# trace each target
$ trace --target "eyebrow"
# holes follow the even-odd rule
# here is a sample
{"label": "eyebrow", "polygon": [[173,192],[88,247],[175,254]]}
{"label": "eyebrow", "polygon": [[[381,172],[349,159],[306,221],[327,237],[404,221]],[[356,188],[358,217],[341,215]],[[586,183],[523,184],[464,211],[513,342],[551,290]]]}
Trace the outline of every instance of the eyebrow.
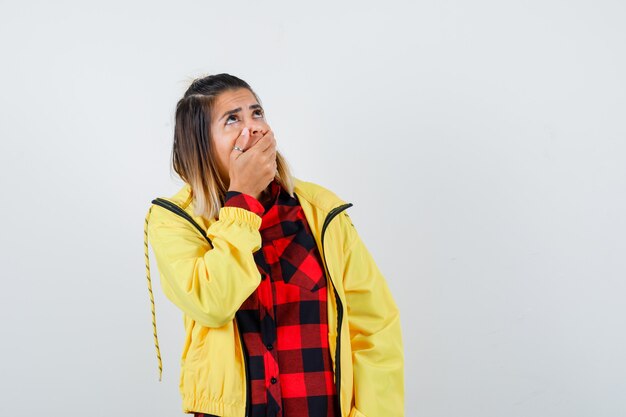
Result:
{"label": "eyebrow", "polygon": [[[237,113],[241,111],[243,109],[240,107],[237,108],[226,112],[217,120],[219,121],[225,117],[225,116]],[[261,109],[262,111],[262,108],[260,104],[252,104],[254,105],[250,105],[249,108],[250,110],[255,109]]]}

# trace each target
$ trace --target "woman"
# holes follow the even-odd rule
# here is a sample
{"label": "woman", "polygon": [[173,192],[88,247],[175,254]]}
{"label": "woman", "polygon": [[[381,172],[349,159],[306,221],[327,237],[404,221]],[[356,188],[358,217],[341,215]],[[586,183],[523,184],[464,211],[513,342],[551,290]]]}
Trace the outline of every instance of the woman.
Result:
{"label": "woman", "polygon": [[257,96],[247,82],[226,73],[195,79],[176,106],[173,167],[186,184],[169,199],[154,199],[145,221],[146,263],[159,370],[161,366],[149,269],[148,237],[154,250],[163,292],[183,313],[186,338],[181,358],[180,388],[184,412],[200,416],[241,417],[273,416],[292,417],[379,417],[403,416],[404,400],[403,352],[399,312],[385,281],[345,210],[352,205],[322,186],[293,177],[285,160],[276,149],[276,141]]}

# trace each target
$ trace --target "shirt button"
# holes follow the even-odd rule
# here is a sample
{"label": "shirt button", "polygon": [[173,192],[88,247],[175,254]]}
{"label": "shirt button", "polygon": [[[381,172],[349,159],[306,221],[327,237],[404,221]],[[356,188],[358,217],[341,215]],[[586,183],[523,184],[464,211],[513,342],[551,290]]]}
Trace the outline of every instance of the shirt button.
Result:
{"label": "shirt button", "polygon": [[272,377],[270,381],[272,384],[276,384],[277,383],[277,379],[274,377]]}
{"label": "shirt button", "polygon": [[267,344],[266,346],[268,350],[272,350],[273,349],[273,345],[271,344]]}

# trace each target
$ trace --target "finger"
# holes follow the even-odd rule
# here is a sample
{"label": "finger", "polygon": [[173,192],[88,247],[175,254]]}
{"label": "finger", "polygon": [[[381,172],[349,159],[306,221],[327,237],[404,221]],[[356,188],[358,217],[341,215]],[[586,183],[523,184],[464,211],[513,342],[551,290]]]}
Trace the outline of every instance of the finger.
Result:
{"label": "finger", "polygon": [[[244,128],[239,136],[236,140],[234,146],[238,147],[244,151],[247,150],[248,143],[250,139],[249,130],[248,128]],[[231,158],[236,158],[244,152],[238,150],[233,147],[230,154]]]}
{"label": "finger", "polygon": [[266,133],[266,135],[258,142],[261,142],[259,146],[260,146],[262,152],[266,152],[274,146],[275,146],[274,132],[270,130]]}
{"label": "finger", "polygon": [[[250,147],[254,147],[257,146],[258,143],[263,141],[267,139],[266,138],[268,132],[263,133],[263,134],[255,139],[254,138],[249,142],[251,142]],[[261,146],[262,145],[258,145],[261,147],[259,149],[261,152],[263,149]]]}
{"label": "finger", "polygon": [[261,137],[255,138],[257,139],[251,138],[250,143],[250,148],[255,147],[263,138],[263,136],[259,136]]}

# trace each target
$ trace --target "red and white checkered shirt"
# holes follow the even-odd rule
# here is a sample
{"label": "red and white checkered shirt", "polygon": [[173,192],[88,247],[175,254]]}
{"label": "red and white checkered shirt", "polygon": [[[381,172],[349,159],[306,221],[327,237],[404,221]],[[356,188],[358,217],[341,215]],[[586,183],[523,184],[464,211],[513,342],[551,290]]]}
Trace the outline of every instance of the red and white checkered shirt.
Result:
{"label": "red and white checkered shirt", "polygon": [[[253,211],[263,218],[260,230],[262,240],[262,248],[253,255],[262,277],[260,285],[242,305],[237,313],[238,321],[243,336],[248,364],[251,396],[251,417],[339,417],[328,339],[326,278],[318,249],[297,197],[291,197],[274,178],[269,188],[269,199],[263,203],[249,195],[234,191],[226,192],[224,206],[240,207]],[[196,417],[205,416],[200,413],[195,413]]]}

